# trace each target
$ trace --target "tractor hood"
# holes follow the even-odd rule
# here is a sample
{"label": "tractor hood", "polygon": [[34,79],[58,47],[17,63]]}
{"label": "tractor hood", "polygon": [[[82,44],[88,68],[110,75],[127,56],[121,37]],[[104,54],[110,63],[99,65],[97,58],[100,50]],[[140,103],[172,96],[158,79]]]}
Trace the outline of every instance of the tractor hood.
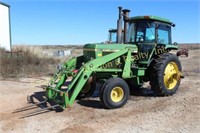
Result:
{"label": "tractor hood", "polygon": [[102,44],[103,43],[99,44],[88,44],[84,45],[83,49],[84,59],[86,61],[97,58],[104,56],[108,54],[110,54],[114,52],[117,52],[121,50],[127,48],[129,48],[133,51],[131,52],[137,53],[138,49],[136,45],[132,44],[104,44],[106,43]]}
{"label": "tractor hood", "polygon": [[116,52],[126,48],[130,48],[131,49],[135,52],[139,51],[138,50],[136,45],[131,44],[127,45],[129,44],[105,44],[99,43],[101,44],[85,44],[83,48],[83,51],[95,51],[110,52]]}

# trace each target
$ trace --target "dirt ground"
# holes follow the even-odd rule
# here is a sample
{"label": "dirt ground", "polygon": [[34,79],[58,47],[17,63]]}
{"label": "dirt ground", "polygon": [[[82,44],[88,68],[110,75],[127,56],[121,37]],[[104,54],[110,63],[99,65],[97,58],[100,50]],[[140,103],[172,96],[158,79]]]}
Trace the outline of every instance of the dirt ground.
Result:
{"label": "dirt ground", "polygon": [[123,108],[112,110],[104,109],[100,103],[99,98],[91,98],[80,101],[77,100],[72,107],[68,108],[61,112],[57,112],[53,111],[49,112],[26,118],[20,119],[21,116],[32,111],[28,110],[20,113],[11,113],[16,109],[27,105],[26,96],[34,93],[42,94],[42,90],[39,86],[46,83],[47,77],[33,78],[25,78],[18,81],[0,80],[0,133],[29,133],[33,132],[50,133],[54,133],[58,132],[65,133],[103,133],[101,132],[110,133],[120,133],[139,132],[146,133],[144,132],[163,133],[182,133],[180,132],[189,133],[199,133],[200,129],[200,50],[190,50],[188,58],[184,57],[180,57],[185,77],[181,82],[179,89],[175,95],[167,97],[155,97],[150,95],[146,96],[130,96],[127,104]]}

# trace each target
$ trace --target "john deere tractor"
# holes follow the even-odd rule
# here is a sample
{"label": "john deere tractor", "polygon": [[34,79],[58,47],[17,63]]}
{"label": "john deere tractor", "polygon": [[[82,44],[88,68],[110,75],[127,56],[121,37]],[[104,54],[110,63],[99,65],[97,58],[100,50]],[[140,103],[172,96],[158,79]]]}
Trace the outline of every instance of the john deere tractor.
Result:
{"label": "john deere tractor", "polygon": [[[108,37],[107,43],[117,43],[117,29],[109,29],[108,34],[109,32]],[[122,29],[122,37],[121,35],[123,41],[123,34],[124,34]]]}
{"label": "john deere tractor", "polygon": [[[101,85],[100,93],[99,96],[101,101],[105,107],[110,109],[119,108],[125,105],[132,89],[140,89],[144,82],[150,82],[151,88],[156,96],[166,96],[173,95],[178,90],[180,83],[180,79],[183,77],[181,71],[182,71],[181,64],[176,55],[169,53],[169,51],[178,49],[177,45],[172,43],[171,29],[176,25],[167,19],[155,16],[141,16],[129,17],[129,10],[126,9],[122,10],[122,7],[119,7],[119,18],[117,22],[117,43],[107,44],[86,44],[83,48],[83,55],[78,57],[73,58],[62,65],[62,67],[52,78],[48,86],[45,87],[46,93],[46,101],[54,101],[59,106],[63,108],[70,106],[74,103],[75,99],[90,96],[93,94],[97,83]],[[61,88],[69,76],[72,80],[66,89]],[[122,38],[122,24],[124,24],[123,31],[123,41]]]}

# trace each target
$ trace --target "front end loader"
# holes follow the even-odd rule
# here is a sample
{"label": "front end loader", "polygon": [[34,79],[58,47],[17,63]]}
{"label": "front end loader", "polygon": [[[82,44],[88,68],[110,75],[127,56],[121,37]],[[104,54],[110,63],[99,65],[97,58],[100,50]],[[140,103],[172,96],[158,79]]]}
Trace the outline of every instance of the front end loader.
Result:
{"label": "front end loader", "polygon": [[[96,87],[96,83],[101,83],[100,96],[99,95],[101,101],[106,108],[112,109],[119,108],[125,105],[132,90],[135,89],[140,89],[144,82],[150,82],[151,88],[156,96],[166,96],[173,95],[178,90],[182,76],[182,71],[181,64],[177,56],[168,52],[174,49],[178,49],[178,45],[172,44],[171,28],[175,26],[170,20],[164,18],[153,16],[143,16],[129,17],[129,10],[119,7],[119,17],[117,27],[117,43],[107,44],[86,44],[83,48],[83,55],[78,57],[73,58],[62,65],[62,68],[57,71],[51,79],[49,84],[44,88],[46,93],[46,101],[53,101],[57,104],[51,108],[54,108],[58,106],[64,109],[65,108],[71,106],[78,97],[80,99],[92,95]],[[71,80],[70,84],[64,90],[62,86],[70,76]],[[122,17],[123,19],[124,27],[122,32]],[[122,41],[122,34],[123,34],[123,40]],[[37,103],[38,106],[41,103]]]}

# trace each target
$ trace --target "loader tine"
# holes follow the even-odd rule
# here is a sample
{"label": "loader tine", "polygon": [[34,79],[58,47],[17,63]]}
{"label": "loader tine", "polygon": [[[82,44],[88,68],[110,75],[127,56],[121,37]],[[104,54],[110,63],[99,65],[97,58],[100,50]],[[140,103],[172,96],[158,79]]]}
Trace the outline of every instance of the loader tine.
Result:
{"label": "loader tine", "polygon": [[[46,100],[42,101],[38,103],[36,103],[29,105],[28,105],[24,107],[14,110],[12,113],[16,113],[28,110],[36,108],[40,105],[45,103],[48,101]],[[34,106],[35,106],[35,107],[34,108]]]}
{"label": "loader tine", "polygon": [[38,115],[44,113],[50,112],[52,110],[42,110],[42,109],[39,111],[30,113],[23,116],[18,119],[21,119],[33,116]]}
{"label": "loader tine", "polygon": [[29,110],[33,109],[38,108],[38,106],[32,105],[31,106],[24,108],[18,109],[13,111],[12,113],[17,113]]}
{"label": "loader tine", "polygon": [[41,108],[32,112],[29,113],[21,117],[20,118],[20,119],[33,116],[44,113],[49,112],[56,109],[56,107],[59,107],[58,103],[57,105],[52,106],[44,108]]}

